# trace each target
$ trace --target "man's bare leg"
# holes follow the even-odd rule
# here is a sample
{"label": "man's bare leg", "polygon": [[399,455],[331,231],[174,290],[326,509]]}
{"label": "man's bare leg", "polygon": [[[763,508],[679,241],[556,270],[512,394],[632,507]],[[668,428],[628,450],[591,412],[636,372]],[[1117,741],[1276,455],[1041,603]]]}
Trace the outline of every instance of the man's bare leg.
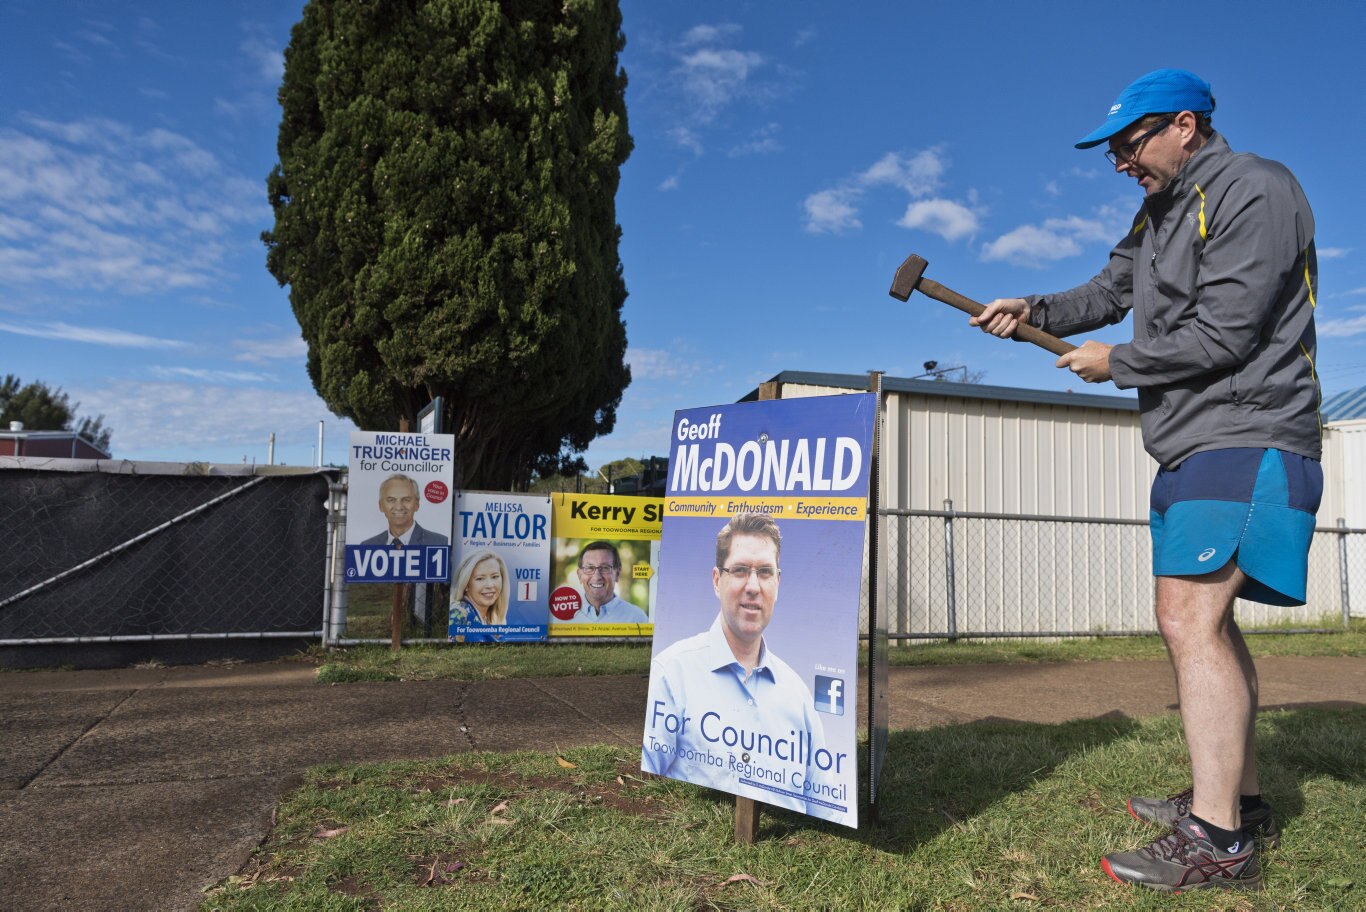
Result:
{"label": "man's bare leg", "polygon": [[1248,727],[1246,744],[1243,763],[1243,773],[1239,791],[1241,795],[1259,795],[1260,791],[1256,753],[1256,721],[1259,705],[1258,677],[1252,657],[1239,628],[1230,611],[1228,624],[1229,636],[1237,655],[1244,678],[1248,685],[1251,699],[1251,718]]}
{"label": "man's bare leg", "polygon": [[[1174,665],[1183,726],[1190,754],[1194,792],[1191,813],[1218,827],[1230,830],[1240,829],[1239,793],[1247,785],[1248,755],[1255,745],[1252,729],[1256,705],[1257,683],[1251,658],[1232,618],[1232,605],[1246,577],[1232,561],[1217,572],[1197,577],[1157,577],[1156,618]],[[1252,782],[1256,781],[1255,761],[1251,766]]]}

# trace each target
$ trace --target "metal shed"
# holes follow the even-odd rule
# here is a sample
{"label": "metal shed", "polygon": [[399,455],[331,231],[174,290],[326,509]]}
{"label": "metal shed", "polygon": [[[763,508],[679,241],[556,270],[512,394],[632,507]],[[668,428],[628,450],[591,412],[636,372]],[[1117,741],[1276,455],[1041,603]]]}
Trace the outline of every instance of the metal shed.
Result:
{"label": "metal shed", "polygon": [[[894,557],[888,567],[887,596],[894,630],[943,629],[957,614],[959,629],[1040,633],[1151,630],[1151,556],[1147,532],[1149,489],[1157,466],[1143,448],[1137,397],[1030,390],[975,384],[884,377],[883,507],[899,515],[889,516],[883,532]],[[1239,618],[1252,625],[1283,621],[1314,621],[1340,614],[1346,601],[1339,534],[1321,531],[1311,552],[1309,606],[1287,610],[1240,601]],[[1317,524],[1332,528],[1348,515],[1348,477],[1366,463],[1366,420],[1353,437],[1345,427],[1325,427],[1325,493]],[[868,376],[788,371],[778,374],[760,388],[766,397],[791,398],[868,390]],[[1020,572],[1002,573],[1004,563]],[[760,398],[758,388],[743,399]]]}

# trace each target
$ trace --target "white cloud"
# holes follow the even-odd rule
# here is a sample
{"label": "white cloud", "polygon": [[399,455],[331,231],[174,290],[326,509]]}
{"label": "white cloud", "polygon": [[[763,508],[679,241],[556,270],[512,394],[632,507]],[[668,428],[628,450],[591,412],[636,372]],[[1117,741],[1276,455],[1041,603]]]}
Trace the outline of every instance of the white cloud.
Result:
{"label": "white cloud", "polygon": [[661,191],[670,191],[677,190],[680,185],[680,176],[676,174],[667,178],[659,184],[657,189]]}
{"label": "white cloud", "polygon": [[[703,154],[702,136],[718,119],[722,113],[741,100],[761,100],[773,96],[778,89],[756,80],[756,73],[772,68],[771,61],[759,52],[737,47],[743,30],[735,24],[701,24],[688,29],[668,50],[674,59],[665,93],[672,95],[670,107],[675,121],[664,131],[672,140],[698,156]],[[761,139],[742,145],[731,144],[733,155],[764,151],[776,151],[774,142]]]}
{"label": "white cloud", "polygon": [[1021,226],[984,245],[981,254],[982,261],[1003,261],[1026,267],[1042,267],[1048,262],[1079,255],[1083,250],[1083,245],[1093,243],[1113,244],[1125,229],[1126,218],[1115,207],[1100,207],[1095,218],[1073,216],[1047,220],[1041,225],[1027,225]]}
{"label": "white cloud", "polygon": [[276,378],[271,375],[249,372],[238,372],[195,368],[154,366],[149,370],[154,376],[165,379],[185,378],[210,382],[265,383],[273,382]]}
{"label": "white cloud", "polygon": [[745,142],[731,148],[727,154],[731,157],[739,157],[748,155],[767,154],[781,151],[783,147],[777,136],[781,128],[778,123],[770,123],[753,132]]}
{"label": "white cloud", "polygon": [[793,44],[794,48],[800,48],[811,42],[817,37],[818,33],[815,29],[806,28],[799,31],[795,37]]}
{"label": "white cloud", "polygon": [[213,153],[180,134],[159,128],[141,132],[103,117],[64,122],[23,117],[23,129],[0,129],[0,208],[26,228],[20,237],[0,228],[0,285],[51,286],[135,294],[210,284],[219,276],[234,228],[266,223],[271,215],[258,181],[229,172]]}
{"label": "white cloud", "polygon": [[912,202],[903,217],[896,223],[903,227],[929,231],[939,235],[948,241],[954,241],[975,234],[979,227],[977,215],[970,209],[951,200],[934,199]]}
{"label": "white cloud", "polygon": [[235,340],[232,346],[239,351],[233,358],[237,361],[259,364],[275,360],[296,360],[302,364],[307,354],[307,345],[301,336],[289,335],[269,339]]}
{"label": "white cloud", "polygon": [[261,451],[270,433],[280,433],[283,440],[292,438],[306,448],[310,439],[316,440],[318,420],[324,420],[332,440],[354,428],[351,423],[332,414],[315,393],[207,385],[123,380],[108,385],[70,390],[73,399],[81,402],[83,414],[102,414],[114,432],[113,444],[115,455],[183,461],[210,458],[213,450],[231,446]]}
{"label": "white cloud", "polygon": [[758,53],[725,48],[700,48],[682,57],[680,70],[684,88],[695,109],[695,115],[704,123],[711,122],[720,110],[745,90],[746,83],[753,72],[764,64],[764,57]]}
{"label": "white cloud", "polygon": [[[112,52],[114,56],[121,57],[120,49],[116,43],[107,37],[91,29],[81,29],[76,32],[77,37],[86,43]],[[96,22],[91,25],[98,25]]]}
{"label": "white cloud", "polygon": [[1043,261],[1060,259],[1080,254],[1081,248],[1076,240],[1038,226],[1025,225],[1015,229],[983,247],[982,256],[983,261],[1006,261],[1016,265],[1029,266],[1041,266]]}
{"label": "white cloud", "polygon": [[584,455],[590,466],[599,466],[617,459],[656,455],[668,456],[672,427],[672,408],[662,408],[649,412],[638,411],[631,414],[618,413],[616,426],[617,430],[609,435],[595,439],[590,448]]}
{"label": "white cloud", "polygon": [[939,189],[943,175],[947,169],[948,163],[939,148],[931,148],[920,152],[909,158],[890,152],[856,178],[858,184],[865,186],[888,184],[901,188],[914,198],[926,196]]}
{"label": "white cloud", "polygon": [[0,331],[32,337],[53,339],[122,348],[165,349],[187,348],[186,343],[175,340],[159,338],[108,328],[75,326],[60,322],[26,325],[20,325],[0,322]]}
{"label": "white cloud", "polygon": [[1328,247],[1321,247],[1316,250],[1318,259],[1337,259],[1345,257],[1351,252],[1352,248]]}
{"label": "white cloud", "polygon": [[805,230],[814,233],[839,233],[860,228],[862,224],[857,217],[857,208],[853,203],[857,198],[857,191],[852,189],[831,189],[816,192],[808,196],[804,202],[806,217]]}
{"label": "white cloud", "polygon": [[14,240],[31,235],[36,229],[32,222],[21,219],[13,218],[0,212],[0,240]]}
{"label": "white cloud", "polygon": [[58,41],[53,41],[53,46],[71,61],[80,64],[87,64],[91,62],[91,58],[74,46],[66,42]]}
{"label": "white cloud", "polygon": [[240,44],[240,49],[248,61],[258,79],[272,85],[277,85],[282,81],[284,66],[283,51],[270,40],[268,30],[263,26],[256,24],[249,24],[244,27],[249,36]]}
{"label": "white cloud", "polygon": [[677,144],[690,151],[696,156],[700,157],[704,151],[702,143],[697,131],[686,126],[678,125],[666,131]]}
{"label": "white cloud", "polygon": [[706,44],[715,44],[738,36],[742,30],[740,26],[735,24],[724,24],[712,25],[702,24],[689,29],[684,35],[681,42],[684,47],[688,47]]}
{"label": "white cloud", "polygon": [[1357,335],[1366,334],[1366,313],[1361,316],[1343,319],[1337,319],[1316,321],[1316,332],[1318,337],[1348,337]]}
{"label": "white cloud", "polygon": [[645,349],[630,347],[627,352],[626,359],[631,369],[633,381],[660,380],[678,380],[695,376],[700,370],[700,365],[680,358],[677,354],[669,351],[656,349]]}
{"label": "white cloud", "polygon": [[815,233],[837,233],[861,228],[858,206],[866,192],[873,188],[888,186],[903,190],[913,201],[897,224],[907,228],[929,230],[951,240],[971,235],[978,230],[978,213],[974,208],[975,194],[969,192],[967,204],[946,199],[930,198],[941,189],[949,161],[939,147],[932,147],[907,157],[890,151],[867,168],[852,175],[832,187],[809,195],[804,202],[806,217],[805,230]]}

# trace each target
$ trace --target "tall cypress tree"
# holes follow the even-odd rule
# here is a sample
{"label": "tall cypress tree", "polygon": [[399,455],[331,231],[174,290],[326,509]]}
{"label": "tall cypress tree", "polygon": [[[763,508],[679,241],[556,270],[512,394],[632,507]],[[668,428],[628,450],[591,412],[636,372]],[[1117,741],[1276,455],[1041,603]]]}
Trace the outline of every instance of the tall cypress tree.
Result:
{"label": "tall cypress tree", "polygon": [[622,392],[630,380],[621,310],[625,297],[614,200],[621,166],[631,151],[618,55],[624,44],[618,3],[605,0],[310,0],[286,50],[277,164],[267,181],[276,224],[264,234],[269,271],[285,286],[308,348],[308,375],[329,408],[368,429],[394,429],[436,396],[444,397],[444,429],[456,434],[462,486],[498,489],[525,484],[532,471],[550,471],[572,462],[594,437],[611,431]]}

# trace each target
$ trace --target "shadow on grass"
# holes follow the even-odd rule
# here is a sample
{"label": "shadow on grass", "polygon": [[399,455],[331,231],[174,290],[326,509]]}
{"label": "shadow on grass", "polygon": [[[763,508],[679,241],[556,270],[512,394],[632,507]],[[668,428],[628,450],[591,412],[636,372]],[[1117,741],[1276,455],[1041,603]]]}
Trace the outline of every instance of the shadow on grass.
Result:
{"label": "shadow on grass", "polygon": [[[758,840],[782,840],[801,830],[818,827],[886,851],[902,853],[979,814],[1003,798],[1050,777],[1058,766],[1076,753],[1093,750],[1134,734],[1140,723],[1116,713],[1104,717],[1052,725],[989,721],[891,732],[879,790],[880,807],[875,821],[865,800],[860,808],[861,825],[857,831],[765,805]],[[861,741],[858,749],[861,799],[867,799],[867,744]],[[716,792],[718,801],[731,802],[731,797]]]}
{"label": "shadow on grass", "polygon": [[[764,807],[759,840],[779,840],[816,826],[884,851],[904,854],[953,827],[960,827],[1002,800],[1052,778],[1059,767],[1080,754],[1111,754],[1110,764],[1122,755],[1136,767],[1114,777],[1137,784],[1156,775],[1163,781],[1148,782],[1152,795],[1178,791],[1189,783],[1189,769],[1178,719],[1173,715],[1156,726],[1115,713],[1101,718],[1054,724],[985,721],[921,730],[894,731],[890,735],[876,820],[866,802],[860,809],[861,826],[856,832],[791,812]],[[1335,702],[1264,711],[1259,720],[1259,764],[1263,793],[1275,806],[1282,827],[1305,812],[1303,783],[1326,777],[1354,787],[1366,782],[1366,707]],[[1126,819],[1122,805],[1127,795],[1108,795],[1117,785],[1113,781],[1068,789],[1070,800],[1089,810]],[[867,797],[866,743],[859,744],[861,792]],[[1111,753],[1108,748],[1128,739],[1131,746]],[[718,794],[718,800],[729,802],[731,797]],[[1154,737],[1171,746],[1153,744]],[[1162,759],[1152,763],[1154,750]]]}
{"label": "shadow on grass", "polygon": [[1305,812],[1303,784],[1312,779],[1328,778],[1347,785],[1362,786],[1366,780],[1366,707],[1343,708],[1343,704],[1334,701],[1319,708],[1314,704],[1297,704],[1294,709],[1263,711],[1258,724],[1258,766],[1263,794],[1274,804],[1277,820],[1283,827]]}

